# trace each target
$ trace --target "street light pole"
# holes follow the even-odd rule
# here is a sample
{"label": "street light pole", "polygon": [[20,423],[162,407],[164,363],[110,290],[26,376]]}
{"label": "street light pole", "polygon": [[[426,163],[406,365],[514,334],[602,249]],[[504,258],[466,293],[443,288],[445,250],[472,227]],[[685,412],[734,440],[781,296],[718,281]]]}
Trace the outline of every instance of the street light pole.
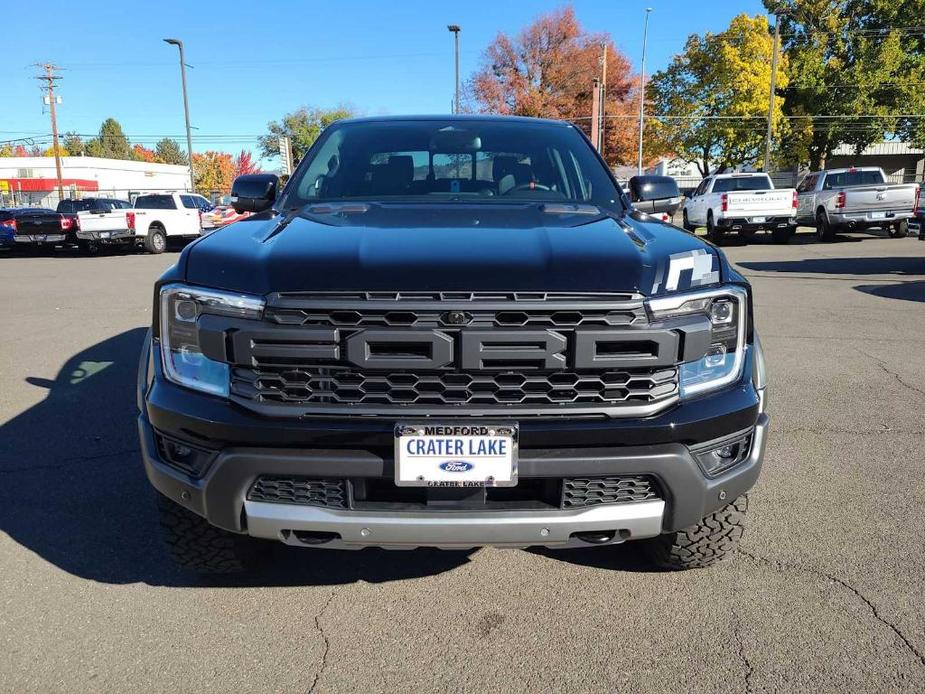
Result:
{"label": "street light pole", "polygon": [[645,66],[647,43],[647,39],[649,16],[653,9],[650,7],[646,9],[644,28],[643,45],[640,79],[639,123],[638,161],[637,164],[637,174],[641,175],[643,171],[643,142],[644,120],[645,82]]}
{"label": "street light pole", "polygon": [[455,52],[455,88],[454,113],[458,114],[460,110],[460,88],[459,65],[459,33],[462,28],[458,25],[452,24],[447,27],[450,32],[454,34]]}
{"label": "street light pole", "polygon": [[190,174],[190,184],[191,190],[194,189],[193,155],[187,91],[185,72],[184,46],[182,41],[178,39],[166,38],[164,41],[169,44],[178,46],[179,51],[182,91],[184,106],[184,110],[187,142],[188,146],[188,155]]}

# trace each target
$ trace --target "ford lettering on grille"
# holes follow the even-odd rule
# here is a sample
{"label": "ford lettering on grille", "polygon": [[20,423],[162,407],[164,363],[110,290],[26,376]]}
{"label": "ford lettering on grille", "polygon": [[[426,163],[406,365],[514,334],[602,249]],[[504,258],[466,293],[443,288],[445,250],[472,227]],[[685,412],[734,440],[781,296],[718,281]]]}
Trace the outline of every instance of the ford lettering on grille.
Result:
{"label": "ford lettering on grille", "polygon": [[640,297],[574,298],[554,297],[425,298],[421,296],[341,301],[335,309],[317,297],[286,297],[271,299],[262,322],[207,315],[197,319],[199,343],[205,356],[231,365],[231,396],[243,406],[279,416],[352,410],[384,415],[400,410],[403,415],[432,414],[436,407],[455,414],[487,415],[503,411],[521,416],[538,415],[568,407],[576,411],[648,414],[668,406],[678,397],[677,364],[700,358],[711,344],[709,319],[693,317],[669,329],[649,322]]}

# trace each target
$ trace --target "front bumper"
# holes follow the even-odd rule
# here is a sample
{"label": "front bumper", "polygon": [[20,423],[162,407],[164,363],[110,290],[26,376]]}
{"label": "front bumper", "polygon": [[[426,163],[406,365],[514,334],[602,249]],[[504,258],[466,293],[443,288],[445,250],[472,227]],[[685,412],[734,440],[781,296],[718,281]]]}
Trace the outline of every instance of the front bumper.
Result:
{"label": "front bumper", "polygon": [[324,542],[323,547],[346,549],[374,546],[389,549],[409,549],[423,546],[447,549],[463,549],[481,546],[512,547],[544,546],[555,547],[588,546],[577,535],[588,533],[602,533],[613,538],[609,543],[656,536],[661,533],[665,504],[663,500],[599,506],[584,509],[543,512],[527,511],[372,513],[245,501],[244,508],[250,536],[278,540],[301,547],[312,543],[300,540],[300,533],[328,533],[337,538]]}
{"label": "front bumper", "polygon": [[76,231],[76,238],[80,241],[93,241],[101,244],[130,242],[136,238],[134,230],[125,229],[127,230],[101,231]]}
{"label": "front bumper", "polygon": [[518,469],[520,479],[646,474],[656,478],[664,492],[663,500],[599,506],[581,510],[504,511],[464,510],[422,512],[338,510],[307,506],[248,501],[248,491],[258,475],[305,475],[314,477],[393,478],[395,466],[390,456],[366,450],[259,448],[234,447],[220,451],[201,480],[165,463],[159,454],[153,427],[143,414],[138,420],[146,475],[159,492],[227,530],[301,545],[296,532],[336,533],[335,541],[324,543],[326,547],[393,546],[566,546],[583,543],[572,537],[573,533],[613,530],[613,542],[644,538],[690,526],[750,489],[758,479],[765,451],[769,418],[764,412],[758,416],[748,457],[730,470],[712,479],[704,475],[688,447],[677,443],[650,446],[521,450]]}

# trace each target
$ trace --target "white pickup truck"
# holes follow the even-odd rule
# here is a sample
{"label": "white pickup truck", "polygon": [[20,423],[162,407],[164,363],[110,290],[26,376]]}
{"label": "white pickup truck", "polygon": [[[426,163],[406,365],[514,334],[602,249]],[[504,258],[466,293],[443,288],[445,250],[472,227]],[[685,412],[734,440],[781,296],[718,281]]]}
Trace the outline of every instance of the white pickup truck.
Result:
{"label": "white pickup truck", "polygon": [[138,196],[135,200],[134,209],[127,214],[129,225],[143,242],[144,247],[151,253],[161,253],[166,249],[168,240],[196,238],[201,235],[203,202],[209,203],[201,196],[189,193],[150,193]]}
{"label": "white pickup truck", "polygon": [[908,232],[908,226],[918,202],[919,185],[915,183],[905,184],[889,184],[882,169],[877,167],[853,167],[848,168],[824,170],[807,174],[798,187],[798,209],[797,216],[800,223],[815,226],[819,240],[831,241],[839,229],[863,229],[878,227],[888,230],[893,238],[905,237]]}
{"label": "white pickup truck", "polygon": [[683,211],[683,225],[686,230],[693,231],[699,226],[706,226],[708,238],[719,245],[727,232],[737,232],[743,239],[749,239],[759,230],[770,231],[775,242],[786,243],[796,231],[796,220],[797,192],[793,189],[776,189],[766,173],[732,173],[711,175],[705,178],[685,203]]}

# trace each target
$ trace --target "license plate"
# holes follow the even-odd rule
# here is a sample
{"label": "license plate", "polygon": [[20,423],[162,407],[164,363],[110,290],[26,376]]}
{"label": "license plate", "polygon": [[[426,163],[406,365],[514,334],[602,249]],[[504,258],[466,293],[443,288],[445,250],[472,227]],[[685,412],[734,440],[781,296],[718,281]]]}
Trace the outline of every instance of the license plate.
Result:
{"label": "license plate", "polygon": [[42,242],[46,241],[46,235],[34,235],[33,238],[36,242]]}
{"label": "license plate", "polygon": [[756,223],[760,224],[766,222],[766,217],[753,217],[751,221],[753,222],[751,223]]}
{"label": "license plate", "polygon": [[888,216],[886,212],[872,212],[871,215],[871,219],[884,219]]}
{"label": "license plate", "polygon": [[517,485],[517,450],[518,430],[515,424],[428,424],[397,424],[395,428],[395,485],[400,486],[429,487],[492,487],[513,486]]}
{"label": "license plate", "polygon": [[101,232],[100,234],[100,238],[103,239],[109,239],[110,237],[110,232]]}

